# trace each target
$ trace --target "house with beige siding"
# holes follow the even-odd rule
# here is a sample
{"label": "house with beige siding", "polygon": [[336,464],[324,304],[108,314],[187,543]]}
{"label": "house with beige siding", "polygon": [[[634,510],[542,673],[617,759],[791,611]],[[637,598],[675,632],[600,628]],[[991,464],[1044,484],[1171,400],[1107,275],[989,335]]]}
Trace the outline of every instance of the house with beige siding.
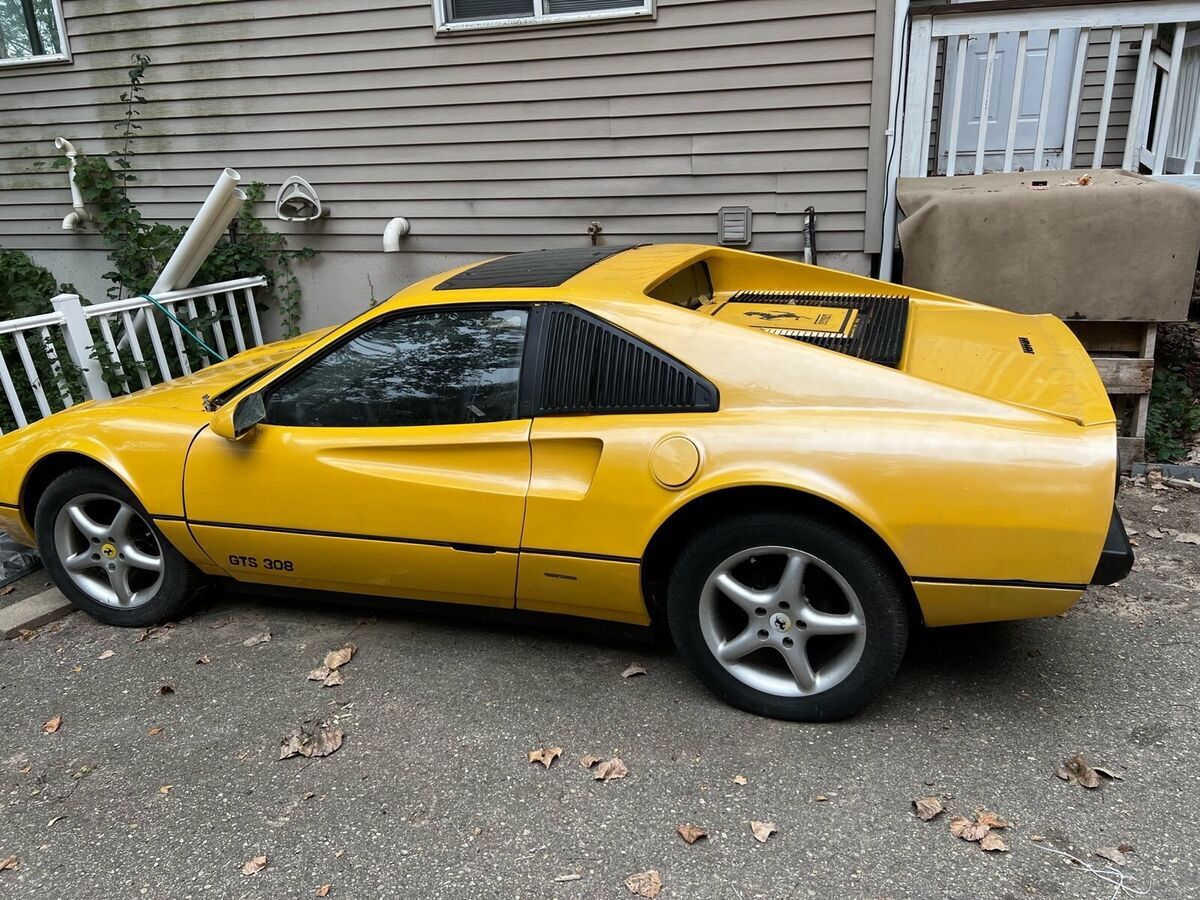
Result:
{"label": "house with beige siding", "polygon": [[[894,177],[955,171],[1099,165],[1143,165],[1147,138],[1135,149],[1129,122],[1182,119],[1173,130],[1175,171],[1195,171],[1196,106],[1200,95],[1200,25],[1186,38],[1161,23],[1199,19],[1194,3],[1148,0],[1139,3],[983,2],[948,7],[989,18],[974,32],[934,35],[948,4],[911,4],[904,0],[145,0],[0,0],[0,247],[21,249],[90,298],[104,296],[105,253],[93,227],[63,228],[72,198],[55,137],[93,156],[113,150],[132,53],[150,56],[133,158],[137,182],[131,193],[146,218],[177,225],[188,222],[224,166],[268,187],[258,214],[296,246],[321,251],[300,268],[306,326],[340,320],[417,278],[488,255],[536,248],[663,241],[721,242],[799,259],[804,253],[806,212],[811,210],[817,262],[858,273],[878,272],[894,240]],[[272,200],[291,175],[311,183],[328,215],[306,223],[279,220]],[[399,216],[409,224],[396,252],[384,252],[384,227]],[[1147,9],[1147,26],[1111,25],[1136,18],[1133,8]],[[929,69],[907,65],[915,52]]]}

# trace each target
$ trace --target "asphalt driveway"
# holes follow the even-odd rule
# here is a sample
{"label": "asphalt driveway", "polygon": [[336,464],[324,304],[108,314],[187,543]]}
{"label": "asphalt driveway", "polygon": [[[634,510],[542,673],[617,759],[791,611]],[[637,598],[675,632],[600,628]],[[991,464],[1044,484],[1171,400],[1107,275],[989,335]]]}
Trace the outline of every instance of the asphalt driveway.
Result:
{"label": "asphalt driveway", "polygon": [[[1124,585],[1094,591],[1064,618],[928,632],[915,639],[895,685],[862,715],[841,724],[814,726],[758,719],[720,704],[697,684],[669,648],[575,633],[415,615],[220,597],[176,627],[143,636],[73,615],[27,640],[0,642],[0,860],[16,855],[16,867],[0,871],[0,896],[49,898],[310,897],[325,889],[328,897],[630,898],[626,877],[652,868],[661,874],[663,898],[1108,898],[1122,889],[1051,849],[1105,866],[1094,850],[1128,844],[1125,887],[1158,898],[1200,897],[1200,696],[1200,547],[1175,538],[1200,529],[1200,493],[1126,484],[1121,503],[1139,546],[1139,565]],[[344,731],[342,747],[326,757],[279,759],[281,738],[307,719]],[[990,809],[1011,823],[1001,833],[1010,850],[989,853],[950,834],[949,818]],[[1092,790],[1055,778],[1055,768],[1076,752],[1122,776]],[[350,641],[358,647],[338,687],[307,680],[326,652]],[[605,784],[578,763],[584,754],[621,758],[630,774]],[[937,795],[948,811],[928,823],[913,815],[912,799]],[[549,769],[527,762],[526,752],[550,746],[564,751]],[[675,832],[683,822],[705,827],[709,837],[689,846]],[[751,834],[750,821],[772,822],[778,830],[762,844]],[[255,875],[242,874],[246,862],[263,855],[267,865]],[[636,660],[648,673],[623,680],[621,672]]]}

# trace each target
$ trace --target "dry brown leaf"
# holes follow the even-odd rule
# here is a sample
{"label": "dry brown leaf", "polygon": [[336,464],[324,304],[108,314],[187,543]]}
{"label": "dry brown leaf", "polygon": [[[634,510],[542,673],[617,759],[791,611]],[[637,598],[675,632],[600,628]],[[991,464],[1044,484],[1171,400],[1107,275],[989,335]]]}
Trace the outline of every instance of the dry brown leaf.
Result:
{"label": "dry brown leaf", "polygon": [[279,760],[285,759],[298,755],[310,758],[327,756],[339,749],[343,741],[344,733],[339,729],[323,723],[318,725],[311,722],[306,722],[302,725],[298,726],[282,739]]}
{"label": "dry brown leaf", "polygon": [[163,726],[157,725],[150,727],[147,732],[149,736],[157,736],[163,732]]}
{"label": "dry brown leaf", "polygon": [[977,813],[976,820],[978,824],[985,825],[993,829],[1003,829],[1009,827],[1009,823],[990,811],[984,810]]}
{"label": "dry brown leaf", "polygon": [[1004,852],[1008,852],[1009,848],[1004,839],[997,833],[993,831],[983,836],[980,842],[981,849],[985,851]]}
{"label": "dry brown leaf", "polygon": [[1109,770],[1102,768],[1098,769],[1088,764],[1086,760],[1082,754],[1075,754],[1056,770],[1057,777],[1072,784],[1078,784],[1089,789],[1096,789],[1102,784],[1101,773],[1110,777],[1115,777]]}
{"label": "dry brown leaf", "polygon": [[62,715],[56,715],[42,724],[42,731],[47,734],[52,734],[59,730],[62,723]]}
{"label": "dry brown leaf", "polygon": [[732,782],[740,786],[744,786],[748,783],[748,779],[743,775],[740,774],[733,777]]}
{"label": "dry brown leaf", "polygon": [[644,675],[648,672],[641,664],[634,662],[629,665],[621,674],[622,679],[626,679],[640,675]]}
{"label": "dry brown leaf", "polygon": [[1122,845],[1117,847],[1112,847],[1100,848],[1095,851],[1095,855],[1099,857],[1104,858],[1120,866],[1126,865],[1127,860],[1126,851],[1121,848],[1128,845]]}
{"label": "dry brown leaf", "polygon": [[242,866],[242,874],[248,876],[256,875],[268,866],[268,861],[266,855],[260,855],[249,860]]}
{"label": "dry brown leaf", "polygon": [[177,623],[169,622],[161,625],[153,626],[145,629],[135,638],[135,642],[142,642],[152,637],[161,640],[169,639],[170,631],[177,627]]}
{"label": "dry brown leaf", "polygon": [[598,763],[593,773],[593,779],[608,782],[613,780],[622,779],[628,775],[628,769],[621,759],[617,757]]}
{"label": "dry brown leaf", "polygon": [[78,673],[82,672],[82,666],[78,665],[72,667],[72,672],[74,673]]}
{"label": "dry brown leaf", "polygon": [[626,879],[625,884],[628,890],[634,895],[645,898],[656,898],[662,888],[662,881],[660,873],[656,870],[652,869],[644,872],[635,873]]}
{"label": "dry brown leaf", "polygon": [[206,665],[210,663],[210,657],[207,655],[202,655],[196,659],[195,664],[200,665]]}
{"label": "dry brown leaf", "polygon": [[828,796],[821,794],[817,794],[814,799],[817,802],[828,802]]}
{"label": "dry brown leaf", "polygon": [[929,821],[943,812],[944,808],[939,798],[931,796],[928,796],[912,801],[915,808],[915,814],[923,821]]}
{"label": "dry brown leaf", "polygon": [[687,824],[682,824],[677,827],[677,831],[684,841],[690,845],[695,843],[702,838],[707,838],[707,834],[706,830],[698,826]]}
{"label": "dry brown leaf", "polygon": [[270,630],[264,632],[246,639],[242,642],[243,646],[251,647],[271,641],[272,638]]}
{"label": "dry brown leaf", "polygon": [[15,855],[11,855],[0,861],[0,871],[9,870],[16,870],[20,864],[19,858]]}
{"label": "dry brown leaf", "polygon": [[750,824],[753,835],[758,842],[762,843],[766,843],[771,834],[776,833],[777,829],[774,823],[770,822],[751,821]]}
{"label": "dry brown leaf", "polygon": [[331,671],[327,666],[321,666],[309,671],[307,678],[311,681],[322,681],[330,675]]}
{"label": "dry brown leaf", "polygon": [[1181,532],[1174,537],[1174,542],[1198,545],[1200,545],[1200,534],[1187,532]]}
{"label": "dry brown leaf", "polygon": [[162,685],[157,689],[157,693],[164,696],[173,694],[176,692],[175,687],[171,684],[167,683]]}
{"label": "dry brown leaf", "polygon": [[557,883],[563,883],[576,881],[582,878],[582,874],[572,873],[567,873],[555,877],[553,881]]}
{"label": "dry brown leaf", "polygon": [[979,823],[966,816],[956,815],[950,819],[949,826],[951,833],[964,841],[977,842],[987,835],[991,829],[989,825]]}
{"label": "dry brown leaf", "polygon": [[315,892],[315,896],[320,897],[327,897],[331,888],[331,884],[326,883],[318,887]]}
{"label": "dry brown leaf", "polygon": [[324,666],[332,670],[336,670],[350,661],[357,649],[356,645],[352,643],[347,643],[342,647],[326,654],[323,661]]}
{"label": "dry brown leaf", "polygon": [[580,765],[587,770],[591,768],[604,759],[598,755],[588,754],[581,758]]}
{"label": "dry brown leaf", "polygon": [[344,676],[340,670],[334,670],[326,677],[322,683],[322,687],[338,686],[344,684]]}
{"label": "dry brown leaf", "polygon": [[159,788],[159,793],[165,795],[169,794],[173,788],[173,785],[167,784],[169,785],[164,785]]}
{"label": "dry brown leaf", "polygon": [[550,747],[533,751],[529,751],[527,755],[529,763],[541,763],[546,770],[553,764],[554,760],[560,756],[562,752],[562,747]]}
{"label": "dry brown leaf", "polygon": [[0,590],[0,596],[4,596],[13,593],[16,589],[15,585],[10,585]]}
{"label": "dry brown leaf", "polygon": [[22,774],[28,774],[32,769],[32,765],[26,764],[17,771]]}
{"label": "dry brown leaf", "polygon": [[1117,780],[1124,780],[1122,776],[1118,774],[1109,768],[1097,765],[1093,765],[1092,767],[1094,771],[1110,779]]}
{"label": "dry brown leaf", "polygon": [[112,657],[116,654],[111,648],[102,652],[97,658],[97,660],[105,660]]}
{"label": "dry brown leaf", "polygon": [[24,642],[28,642],[37,638],[39,634],[37,630],[20,628],[17,640]]}

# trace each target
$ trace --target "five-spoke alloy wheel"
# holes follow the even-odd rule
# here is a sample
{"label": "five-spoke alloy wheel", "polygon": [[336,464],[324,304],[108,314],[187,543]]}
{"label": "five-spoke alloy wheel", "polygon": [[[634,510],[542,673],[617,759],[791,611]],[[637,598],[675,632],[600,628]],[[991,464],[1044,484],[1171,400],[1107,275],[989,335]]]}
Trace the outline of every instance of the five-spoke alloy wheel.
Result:
{"label": "five-spoke alloy wheel", "polygon": [[140,627],[179,617],[202,584],[201,576],[160,533],[149,515],[129,489],[112,474],[100,468],[82,467],[69,470],[51,482],[39,499],[34,516],[34,528],[43,562],[58,587],[75,606],[108,624]]}
{"label": "five-spoke alloy wheel", "polygon": [[866,536],[842,525],[825,524],[792,513],[773,512],[737,516],[717,522],[691,539],[676,562],[668,588],[667,616],[673,638],[689,665],[710,688],[730,703],[756,713],[794,720],[827,721],[854,713],[869,701],[893,676],[904,654],[909,619],[897,580],[879,550]]}

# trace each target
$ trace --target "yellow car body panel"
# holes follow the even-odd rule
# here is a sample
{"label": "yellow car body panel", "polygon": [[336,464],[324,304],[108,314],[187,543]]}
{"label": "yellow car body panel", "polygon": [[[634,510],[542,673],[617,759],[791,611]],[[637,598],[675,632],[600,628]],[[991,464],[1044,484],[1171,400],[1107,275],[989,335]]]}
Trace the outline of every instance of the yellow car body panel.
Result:
{"label": "yellow car body panel", "polygon": [[[553,286],[438,290],[458,270],[419,282],[344,326],[244,354],[188,378],[111,402],[85,404],[0,438],[0,526],[32,541],[32,492],[55,454],[72,453],[109,468],[129,486],[179,551],[203,570],[254,583],[517,608],[643,624],[650,621],[642,563],[661,530],[721,492],[766,489],[836,507],[874,533],[907,576],[926,623],[939,625],[1056,614],[1077,600],[1096,569],[1112,515],[1116,466],[1115,419],[1096,371],[1068,329],[1052,317],[1019,315],[896,285],[749,253],[694,245],[659,245],[618,252]],[[276,368],[227,399],[226,409],[295,372],[365,324],[406,309],[478,303],[566,304],[586,311],[679,361],[714,385],[721,399],[717,411],[527,417],[503,422],[384,428],[319,428],[261,424],[240,441],[219,437],[201,403],[259,371]],[[812,329],[848,338],[863,319],[855,307],[838,305],[838,295],[907,296],[908,312],[901,357],[895,366],[882,365],[773,334],[775,315],[813,316]],[[741,290],[831,295],[825,306],[729,302]],[[684,287],[702,262],[712,290],[697,300]]]}

